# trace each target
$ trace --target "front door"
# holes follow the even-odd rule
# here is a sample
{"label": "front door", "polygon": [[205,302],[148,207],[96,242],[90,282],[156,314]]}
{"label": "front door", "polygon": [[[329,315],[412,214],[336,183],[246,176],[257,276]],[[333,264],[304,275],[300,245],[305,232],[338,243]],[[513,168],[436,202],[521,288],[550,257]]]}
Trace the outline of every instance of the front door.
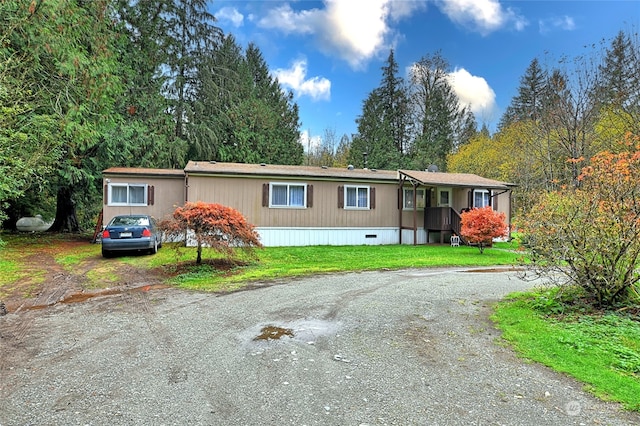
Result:
{"label": "front door", "polygon": [[437,206],[440,207],[450,207],[452,203],[452,189],[450,188],[441,187],[437,189]]}

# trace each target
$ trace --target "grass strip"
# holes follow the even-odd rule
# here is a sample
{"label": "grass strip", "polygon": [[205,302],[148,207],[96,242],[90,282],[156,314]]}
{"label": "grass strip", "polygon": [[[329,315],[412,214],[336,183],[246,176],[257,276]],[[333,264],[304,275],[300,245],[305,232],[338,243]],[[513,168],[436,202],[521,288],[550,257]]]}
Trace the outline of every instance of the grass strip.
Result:
{"label": "grass strip", "polygon": [[540,293],[517,294],[497,304],[492,319],[503,332],[503,337],[521,356],[545,365],[556,371],[565,373],[587,384],[586,389],[602,399],[620,402],[628,409],[640,412],[640,322],[629,316],[617,313],[580,314],[558,316],[547,315],[536,308],[539,297],[547,297]]}
{"label": "grass strip", "polygon": [[[173,282],[185,288],[216,291],[234,289],[250,282],[272,280],[335,272],[347,272],[375,270],[431,267],[517,265],[520,254],[514,251],[512,243],[500,243],[491,249],[486,249],[482,255],[476,247],[452,247],[443,245],[415,246],[402,245],[368,246],[317,246],[295,247],[268,247],[257,251],[258,260],[238,258],[247,262],[246,266],[240,266],[227,270],[218,270],[201,266],[174,278]],[[206,253],[206,258],[216,257],[215,253]]]}

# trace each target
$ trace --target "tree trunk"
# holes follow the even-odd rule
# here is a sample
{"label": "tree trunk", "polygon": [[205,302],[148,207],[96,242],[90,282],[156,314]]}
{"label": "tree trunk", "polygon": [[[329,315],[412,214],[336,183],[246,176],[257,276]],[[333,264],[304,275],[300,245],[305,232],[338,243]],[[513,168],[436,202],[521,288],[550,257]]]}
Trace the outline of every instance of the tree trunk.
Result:
{"label": "tree trunk", "polygon": [[58,189],[57,198],[56,214],[54,222],[48,231],[53,232],[65,232],[78,233],[80,230],[76,214],[75,205],[72,199],[73,190],[69,187],[64,186]]}

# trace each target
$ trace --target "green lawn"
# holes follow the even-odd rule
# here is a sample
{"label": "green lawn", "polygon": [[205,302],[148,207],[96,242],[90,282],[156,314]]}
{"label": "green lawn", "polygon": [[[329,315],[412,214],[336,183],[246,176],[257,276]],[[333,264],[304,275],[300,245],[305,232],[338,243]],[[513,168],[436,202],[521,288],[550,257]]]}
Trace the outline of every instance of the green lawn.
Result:
{"label": "green lawn", "polygon": [[[253,281],[271,280],[322,273],[426,267],[515,265],[521,256],[516,250],[515,243],[496,243],[493,248],[487,249],[481,254],[477,248],[464,246],[456,247],[445,245],[411,246],[407,245],[369,246],[337,246],[283,247],[269,247],[256,251],[257,259],[246,259],[247,264],[232,270],[218,270],[206,265],[196,268],[175,278],[174,282],[184,288],[207,290],[227,290],[237,288]],[[184,249],[180,249],[180,259],[187,259]],[[215,257],[214,253],[207,253],[207,257]],[[191,259],[195,259],[194,252]]]}
{"label": "green lawn", "polygon": [[547,311],[554,311],[552,299],[553,290],[536,293],[526,293],[512,296],[499,303],[492,318],[503,332],[503,336],[521,356],[546,365],[557,371],[571,375],[586,384],[586,389],[602,399],[620,402],[628,409],[640,412],[640,323],[637,316],[616,312],[593,312],[589,314],[568,314],[558,315]]}

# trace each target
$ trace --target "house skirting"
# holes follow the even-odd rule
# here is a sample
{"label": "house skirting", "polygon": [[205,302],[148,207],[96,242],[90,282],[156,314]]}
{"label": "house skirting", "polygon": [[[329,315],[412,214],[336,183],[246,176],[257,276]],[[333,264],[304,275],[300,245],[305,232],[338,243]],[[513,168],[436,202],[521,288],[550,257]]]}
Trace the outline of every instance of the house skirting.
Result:
{"label": "house skirting", "polygon": [[[393,227],[371,228],[302,228],[280,227],[256,227],[256,231],[259,233],[261,242],[265,246],[300,246],[331,245],[335,246],[344,245],[383,245],[398,244],[399,238],[398,228]],[[413,231],[403,230],[403,244],[413,244]],[[426,234],[422,228],[417,231],[418,244],[426,244]]]}

